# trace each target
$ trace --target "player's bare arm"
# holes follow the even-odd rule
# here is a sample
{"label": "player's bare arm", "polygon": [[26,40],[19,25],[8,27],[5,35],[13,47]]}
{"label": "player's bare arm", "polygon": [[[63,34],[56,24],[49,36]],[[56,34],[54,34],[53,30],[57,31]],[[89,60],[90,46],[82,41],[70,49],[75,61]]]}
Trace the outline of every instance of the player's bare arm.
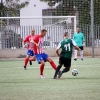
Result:
{"label": "player's bare arm", "polygon": [[26,43],[22,42],[22,46],[26,45],[24,44]]}
{"label": "player's bare arm", "polygon": [[78,51],[82,51],[81,50],[78,46],[74,46],[76,50],[77,49]]}
{"label": "player's bare arm", "polygon": [[59,51],[57,48],[56,53],[59,57],[60,56]]}
{"label": "player's bare arm", "polygon": [[26,46],[24,40],[22,43],[23,48],[27,47]]}
{"label": "player's bare arm", "polygon": [[36,48],[39,48],[39,45],[33,40],[30,42],[34,44],[38,47]]}

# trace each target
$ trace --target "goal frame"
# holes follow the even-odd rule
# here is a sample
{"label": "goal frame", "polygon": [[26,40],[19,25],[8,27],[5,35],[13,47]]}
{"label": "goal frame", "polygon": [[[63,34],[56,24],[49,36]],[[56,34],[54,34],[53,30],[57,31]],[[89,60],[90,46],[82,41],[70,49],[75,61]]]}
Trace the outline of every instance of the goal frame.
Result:
{"label": "goal frame", "polygon": [[22,17],[0,17],[0,19],[41,19],[44,18],[42,19],[51,18],[74,18],[74,32],[76,32],[76,16],[24,16]]}

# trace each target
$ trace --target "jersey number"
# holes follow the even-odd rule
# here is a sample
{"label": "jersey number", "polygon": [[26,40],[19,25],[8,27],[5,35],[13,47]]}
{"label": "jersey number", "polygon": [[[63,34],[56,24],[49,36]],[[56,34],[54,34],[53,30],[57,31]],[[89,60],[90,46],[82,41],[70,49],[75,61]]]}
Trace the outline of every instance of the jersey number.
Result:
{"label": "jersey number", "polygon": [[65,43],[64,47],[66,51],[70,51],[70,43],[66,44]]}

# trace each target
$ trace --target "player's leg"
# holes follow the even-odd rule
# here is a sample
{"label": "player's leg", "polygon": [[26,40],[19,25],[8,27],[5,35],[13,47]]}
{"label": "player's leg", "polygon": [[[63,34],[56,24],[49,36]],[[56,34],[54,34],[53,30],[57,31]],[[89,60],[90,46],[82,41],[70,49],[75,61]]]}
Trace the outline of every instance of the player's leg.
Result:
{"label": "player's leg", "polygon": [[24,60],[24,68],[25,70],[28,63],[30,55],[27,55],[25,59]]}
{"label": "player's leg", "polygon": [[29,64],[32,65],[32,62],[29,58]]}
{"label": "player's leg", "polygon": [[67,58],[64,57],[63,59],[64,63],[64,67],[65,67],[58,76],[59,79],[61,77],[63,73],[65,73],[69,71],[71,66],[71,59]]}
{"label": "player's leg", "polygon": [[56,66],[56,65],[53,60],[48,57],[47,60],[50,64],[55,71],[57,67]]}
{"label": "player's leg", "polygon": [[42,54],[36,54],[35,56],[37,60],[38,64],[40,64],[40,78],[45,78],[43,74],[45,63],[41,55]]}
{"label": "player's leg", "polygon": [[[57,68],[56,65],[53,60],[49,58],[47,54],[43,53],[42,56],[42,57],[45,62],[48,61],[54,70],[56,70]],[[57,71],[56,73],[58,74],[58,72],[60,73],[60,69],[59,71],[58,70]]]}
{"label": "player's leg", "polygon": [[29,59],[32,54],[31,50],[28,50],[27,53],[27,55],[24,61],[24,69],[26,69]]}
{"label": "player's leg", "polygon": [[44,53],[43,56],[44,61],[48,61],[54,70],[56,70],[57,66],[56,68],[56,65],[52,59],[48,57],[48,55]]}
{"label": "player's leg", "polygon": [[29,58],[30,64],[31,65],[32,65],[32,61],[36,61],[36,60],[35,56],[33,56]]}
{"label": "player's leg", "polygon": [[41,64],[40,67],[40,78],[45,78],[43,74],[45,64],[44,60],[41,60],[40,63]]}
{"label": "player's leg", "polygon": [[32,61],[35,61],[36,59],[34,55],[34,54],[33,50],[30,50],[30,52],[31,58],[30,56],[29,61],[30,65],[32,65]]}
{"label": "player's leg", "polygon": [[59,76],[62,72],[60,70],[63,64],[64,64],[63,59],[63,57],[60,57],[59,60],[59,65],[57,67],[53,78],[56,79],[57,77],[57,73],[58,75]]}
{"label": "player's leg", "polygon": [[80,54],[81,60],[83,60],[83,46],[79,48],[81,49]]}
{"label": "player's leg", "polygon": [[77,50],[75,48],[74,53],[74,60],[77,61]]}
{"label": "player's leg", "polygon": [[59,75],[61,73],[60,68],[61,70],[62,65],[59,64],[58,67],[57,67],[53,78],[56,79],[59,72]]}
{"label": "player's leg", "polygon": [[62,72],[63,73],[65,73],[69,71],[70,69],[70,67],[65,67]]}
{"label": "player's leg", "polygon": [[83,60],[83,50],[80,51],[81,60]]}
{"label": "player's leg", "polygon": [[33,56],[28,59],[31,61],[36,61],[36,57],[34,56]]}

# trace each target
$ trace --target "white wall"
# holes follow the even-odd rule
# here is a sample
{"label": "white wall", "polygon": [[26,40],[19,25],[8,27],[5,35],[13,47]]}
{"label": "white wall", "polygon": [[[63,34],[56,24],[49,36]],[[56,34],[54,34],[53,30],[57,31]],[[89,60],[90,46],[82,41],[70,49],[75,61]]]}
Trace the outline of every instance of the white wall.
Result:
{"label": "white wall", "polygon": [[[29,0],[29,2],[30,2],[28,6],[22,9],[21,8],[20,15],[21,17],[26,16],[42,16],[42,9],[44,9],[48,8],[48,5],[46,3],[42,2],[39,1],[41,0]],[[21,19],[20,24],[23,25],[42,25],[42,19]],[[23,1],[25,0],[20,0]]]}

